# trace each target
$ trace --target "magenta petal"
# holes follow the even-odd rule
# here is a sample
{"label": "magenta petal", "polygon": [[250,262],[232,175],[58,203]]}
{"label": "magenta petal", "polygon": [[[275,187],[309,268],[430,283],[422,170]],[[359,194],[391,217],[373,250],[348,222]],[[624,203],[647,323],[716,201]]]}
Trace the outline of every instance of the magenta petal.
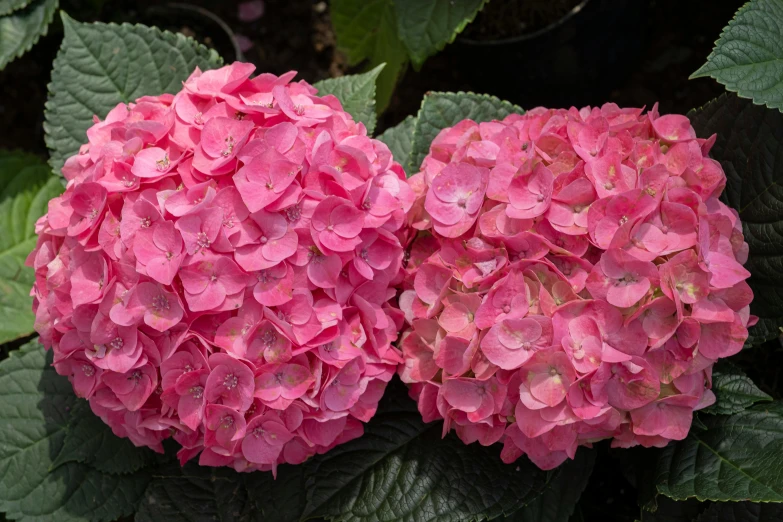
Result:
{"label": "magenta petal", "polygon": [[441,388],[441,392],[446,401],[453,407],[462,411],[471,412],[478,410],[481,405],[481,396],[477,386],[473,381],[466,379],[450,379],[445,382]]}
{"label": "magenta petal", "polygon": [[247,434],[241,443],[242,455],[250,462],[261,464],[272,464],[276,462],[278,457],[283,449],[283,445],[273,445],[269,443],[263,435],[256,431],[249,429]]}

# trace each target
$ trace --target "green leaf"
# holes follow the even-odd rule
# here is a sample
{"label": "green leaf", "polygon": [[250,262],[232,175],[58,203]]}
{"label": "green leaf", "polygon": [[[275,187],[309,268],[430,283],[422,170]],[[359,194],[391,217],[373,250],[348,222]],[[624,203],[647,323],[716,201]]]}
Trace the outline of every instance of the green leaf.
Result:
{"label": "green leaf", "polygon": [[447,44],[453,42],[456,37],[475,17],[488,0],[395,0],[399,36],[408,50],[414,67],[418,70],[428,57],[443,49]]}
{"label": "green leaf", "polygon": [[751,305],[751,313],[760,317],[758,324],[749,329],[748,345],[756,345],[778,337],[783,321],[783,262],[783,188],[783,157],[780,153],[783,142],[783,114],[757,106],[732,94],[724,94],[701,108],[688,114],[698,136],[707,137],[717,132],[717,140],[710,155],[721,163],[727,177],[727,184],[721,200],[738,211],[742,222],[744,237],[750,248],[750,256],[745,266],[751,273],[749,283],[754,292],[754,300]]}
{"label": "green leaf", "polygon": [[[43,349],[35,339],[18,350],[10,353],[8,358],[0,363],[0,510],[5,511],[45,480],[52,460],[62,447],[69,412],[76,403],[76,399],[67,380],[56,375],[54,369],[48,366]],[[29,467],[30,463],[42,463]]]}
{"label": "green leaf", "polygon": [[149,449],[136,447],[129,439],[118,437],[112,433],[111,428],[93,413],[86,402],[80,401],[72,411],[63,447],[51,467],[55,468],[66,462],[80,462],[85,463],[98,470],[106,473],[119,474],[131,473],[156,462],[155,454]]}
{"label": "green leaf", "polygon": [[695,522],[777,522],[783,519],[783,504],[741,502],[733,503],[713,503]]}
{"label": "green leaf", "polygon": [[63,12],[64,39],[53,68],[44,126],[47,146],[52,149],[50,162],[53,169],[59,173],[65,160],[78,152],[80,145],[86,142],[86,131],[92,124],[93,114],[103,119],[108,112],[118,104],[131,102],[142,96],[181,91],[181,84],[197,66],[204,70],[222,66],[222,60],[215,52],[184,36],[141,25],[90,23],[78,23]]}
{"label": "green leaf", "polygon": [[355,121],[364,123],[367,130],[368,135],[372,135],[376,124],[375,96],[376,90],[376,80],[384,67],[384,63],[365,73],[345,76],[319,81],[314,84],[320,96],[331,94],[337,97],[342,104],[345,111],[352,115]]}
{"label": "green leaf", "polygon": [[142,471],[132,475],[115,475],[105,474],[86,466],[70,463],[59,468],[48,474],[36,488],[30,492],[22,502],[13,504],[6,514],[9,518],[23,522],[110,522],[134,513],[149,480],[147,473]]}
{"label": "green leaf", "polygon": [[380,24],[376,33],[375,44],[375,49],[370,59],[368,67],[373,68],[380,64],[386,65],[378,77],[376,99],[377,105],[376,112],[380,115],[388,106],[395,88],[407,68],[408,60],[408,54],[397,34],[397,23],[394,8],[391,2],[387,2],[384,8]]}
{"label": "green leaf", "polygon": [[[177,461],[157,471],[145,494],[135,518],[135,522],[182,522],[205,521],[237,522],[248,520],[251,506],[241,475],[227,468],[212,468],[199,466],[193,461],[182,468]],[[264,503],[268,499],[258,498],[259,503]],[[254,474],[269,474],[264,472],[258,472]]]}
{"label": "green leaf", "polygon": [[9,354],[8,358],[0,363],[0,511],[5,512],[9,519],[33,522],[94,521],[110,521],[132,513],[148,482],[148,476],[143,472],[121,476],[102,473],[85,465],[72,462],[53,469],[53,464],[63,447],[71,414],[78,401],[65,377],[58,376],[50,365],[51,355],[47,356],[38,341],[34,340]]}
{"label": "green leaf", "polygon": [[387,107],[394,89],[407,64],[408,54],[397,33],[397,23],[393,0],[332,0],[330,14],[338,46],[346,55],[349,65],[357,65],[367,60],[371,69],[382,63],[386,64],[377,79],[376,110],[379,114]]}
{"label": "green leaf", "polygon": [[371,57],[376,49],[376,37],[382,22],[384,10],[389,6],[393,6],[393,0],[332,0],[330,8],[330,15],[337,42],[339,49],[345,53],[349,65],[354,66]]}
{"label": "green leaf", "polygon": [[[385,143],[391,151],[395,161],[399,163],[405,168],[407,168],[412,147],[413,134],[416,122],[416,117],[409,116],[396,126],[388,129],[376,138]],[[409,178],[411,173],[407,172]]]}
{"label": "green leaf", "polygon": [[32,299],[29,294],[35,278],[34,269],[24,266],[25,260],[36,244],[35,221],[47,211],[48,201],[62,192],[63,188],[58,178],[52,176],[49,167],[37,157],[25,153],[0,150],[0,232],[0,344],[31,334],[35,318],[32,309]]}
{"label": "green leaf", "polygon": [[556,477],[550,481],[545,490],[531,502],[509,516],[502,519],[506,522],[568,522],[575,509],[576,505],[590,478],[595,461],[595,451],[584,448],[577,452],[575,460],[569,460],[556,470],[549,473],[557,473]]}
{"label": "green leaf", "polygon": [[[29,50],[42,36],[46,35],[50,23],[58,6],[58,0],[35,0],[22,9],[4,15],[0,14],[0,70],[4,69],[6,65]],[[9,5],[12,9],[15,2],[11,0]],[[4,3],[0,0],[0,10]]]}
{"label": "green leaf", "polygon": [[[501,463],[498,445],[488,448],[474,444],[466,446],[453,435],[440,440],[441,424],[424,424],[404,386],[396,379],[386,390],[377,414],[365,427],[364,435],[296,466],[282,465],[275,480],[268,471],[241,475],[226,469],[206,469],[190,463],[182,469],[175,463],[156,472],[142,503],[135,522],[212,520],[268,522],[292,522],[321,518],[336,522],[371,522],[401,520],[412,522],[447,522],[484,520],[511,513],[534,499],[551,480],[558,480],[559,472],[543,472],[525,459],[510,465]],[[570,468],[583,477],[592,461],[590,455],[584,455]],[[568,499],[582,491],[574,482],[567,482],[575,489],[561,498]]]}
{"label": "green leaf", "polygon": [[9,14],[15,11],[23,8],[30,4],[33,0],[0,0],[0,16],[4,16]]}
{"label": "green leaf", "polygon": [[452,434],[441,440],[442,423],[425,424],[402,385],[395,380],[389,387],[383,399],[383,405],[371,422],[366,425],[363,437],[337,447],[307,463],[305,489],[307,497],[302,518],[322,517],[335,522],[366,522],[384,520],[404,520],[412,522],[437,522],[490,519],[514,511],[532,500],[546,485],[547,476],[525,458],[507,466],[499,459],[499,446],[483,447],[477,444],[465,445]]}
{"label": "green leaf", "polygon": [[488,95],[460,92],[434,92],[425,96],[418,114],[413,137],[413,145],[409,162],[410,174],[416,173],[424,158],[428,154],[431,143],[442,129],[453,126],[463,119],[470,119],[476,122],[482,122],[502,119],[513,113],[524,114],[523,109],[513,104]]}
{"label": "green leaf", "polygon": [[262,522],[273,520],[277,522],[297,522],[301,519],[302,511],[306,501],[305,478],[305,465],[283,465],[278,468],[277,478],[273,478],[272,473],[255,473],[244,476],[250,500],[253,504],[254,522]]}
{"label": "green leaf", "polygon": [[712,382],[712,390],[716,396],[716,403],[702,411],[709,414],[733,414],[744,410],[758,402],[771,401],[772,397],[763,392],[737,367],[728,361],[723,360],[718,362],[713,369]]}
{"label": "green leaf", "polygon": [[176,462],[156,470],[135,518],[135,522],[155,522],[162,520],[169,522],[190,522],[195,520],[299,522],[305,499],[303,465],[292,466],[284,465],[279,467],[277,479],[269,472],[256,472],[242,475],[229,469],[204,467],[191,462],[182,467]]}
{"label": "green leaf", "polygon": [[725,86],[728,91],[735,92],[743,98],[751,98],[757,104],[764,104],[771,108],[783,109],[783,37],[781,33],[783,22],[783,0],[751,0],[738,10],[735,16],[724,29],[706,63],[690,77],[695,78],[710,76]]}
{"label": "green leaf", "polygon": [[708,430],[692,430],[685,440],[671,443],[661,451],[656,468],[656,481],[658,492],[676,500],[695,498],[699,500],[734,501],[783,502],[783,475],[779,472],[783,467],[783,403],[756,406],[730,416],[702,416]]}

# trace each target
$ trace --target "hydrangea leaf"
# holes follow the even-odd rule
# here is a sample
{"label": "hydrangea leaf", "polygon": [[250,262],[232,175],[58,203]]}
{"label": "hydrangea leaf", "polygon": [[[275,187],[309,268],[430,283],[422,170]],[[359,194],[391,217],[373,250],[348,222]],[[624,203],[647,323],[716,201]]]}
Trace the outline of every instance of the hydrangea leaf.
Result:
{"label": "hydrangea leaf", "polygon": [[354,66],[359,64],[372,56],[376,45],[376,35],[383,19],[383,12],[387,5],[393,5],[393,0],[332,0],[330,8],[330,15],[338,46],[345,54],[349,65]]}
{"label": "hydrangea leaf", "polygon": [[[22,499],[44,481],[53,458],[58,454],[64,441],[69,412],[76,403],[76,399],[67,380],[57,376],[53,368],[49,367],[42,346],[35,340],[10,353],[8,358],[0,363],[0,437],[0,510],[7,511],[10,502]],[[42,466],[27,466],[33,462],[41,462]]]}
{"label": "hydrangea leaf", "polygon": [[783,520],[783,504],[773,503],[731,502],[733,503],[714,503],[699,517],[694,522],[769,522]]}
{"label": "hydrangea leaf", "polygon": [[387,65],[377,77],[376,112],[380,113],[387,107],[396,84],[408,61],[408,54],[397,33],[397,22],[393,0],[332,0],[330,14],[338,46],[346,55],[350,65],[357,65],[366,60],[370,69],[382,63]]}
{"label": "hydrangea leaf", "polygon": [[414,68],[418,69],[428,57],[443,49],[447,44],[453,42],[457,35],[472,21],[488,0],[395,0],[399,36],[408,50]]}
{"label": "hydrangea leaf", "polygon": [[376,80],[383,69],[386,65],[382,64],[365,73],[322,80],[313,84],[318,90],[319,96],[331,94],[337,97],[342,104],[345,111],[352,115],[355,121],[364,123],[367,130],[368,135],[372,135],[377,121],[375,106]]}
{"label": "hydrangea leaf", "polygon": [[369,62],[369,67],[374,67],[384,62],[387,66],[382,70],[377,80],[376,111],[379,114],[387,108],[391,99],[395,87],[407,68],[409,58],[404,46],[398,36],[396,28],[397,24],[396,15],[393,5],[387,1],[383,11],[381,21],[375,36],[375,49]]}
{"label": "hydrangea leaf", "polygon": [[53,469],[53,464],[63,447],[72,410],[78,402],[67,379],[57,375],[50,365],[51,355],[47,356],[39,342],[35,340],[10,353],[8,358],[0,363],[0,509],[9,519],[33,522],[90,521],[110,521],[132,513],[148,482],[148,478],[145,472],[122,476],[104,474],[86,465],[70,462]]}
{"label": "hydrangea leaf", "polygon": [[732,94],[724,94],[701,108],[690,113],[689,117],[699,136],[708,137],[716,132],[717,140],[710,155],[721,163],[727,177],[727,185],[722,197],[724,202],[738,211],[742,222],[744,237],[750,248],[749,261],[744,265],[751,273],[749,283],[754,292],[754,300],[751,305],[751,313],[759,317],[759,323],[751,329],[747,345],[756,345],[778,337],[783,323],[783,280],[780,276],[783,271],[783,158],[780,152],[783,141],[783,114],[757,106]]}
{"label": "hydrangea leaf", "polygon": [[502,119],[513,113],[523,114],[525,110],[513,104],[488,95],[460,92],[434,92],[425,96],[418,114],[414,130],[413,143],[409,162],[410,174],[416,174],[424,158],[428,154],[430,145],[440,131],[445,128],[454,126],[463,119],[470,119],[478,122],[482,122]]}
{"label": "hydrangea leaf", "polygon": [[465,445],[452,434],[441,440],[442,423],[424,424],[413,402],[408,399],[405,388],[395,380],[385,394],[378,412],[371,422],[366,425],[363,437],[339,446],[307,463],[305,490],[308,494],[302,518],[322,517],[335,522],[359,522],[385,520],[404,520],[412,522],[439,522],[490,519],[513,512],[533,499],[553,476],[541,471],[525,458],[508,465],[501,463],[498,446],[482,447],[477,444]]}
{"label": "hydrangea leaf", "polygon": [[[276,480],[268,473],[239,474],[227,469],[206,470],[190,463],[182,471],[176,463],[157,474],[142,502],[136,521],[170,520],[174,522],[196,520],[199,513],[207,519],[246,520],[245,513],[250,513],[254,521],[294,522],[321,517],[334,522],[357,522],[387,520],[405,520],[411,522],[450,522],[487,519],[511,513],[535,498],[560,472],[543,472],[524,459],[508,466],[499,460],[499,447],[484,448],[476,444],[466,446],[452,435],[441,441],[441,423],[424,424],[404,386],[396,381],[389,385],[376,416],[366,425],[364,436],[341,445],[300,465],[281,465]],[[580,460],[578,468],[584,472],[586,463]]]}
{"label": "hydrangea leaf", "polygon": [[[21,56],[31,48],[40,38],[46,34],[58,5],[58,0],[40,0],[16,2],[12,0],[6,2],[0,1],[0,70],[4,69],[7,64],[16,58]],[[2,13],[3,8],[13,10],[13,12]]]}
{"label": "hydrangea leaf", "polygon": [[[199,466],[194,462],[188,463],[183,469],[177,461],[156,471],[155,478],[148,487],[135,518],[135,522],[186,522],[206,520],[219,520],[223,522],[237,522],[249,520],[251,505],[240,474],[226,468],[211,468]],[[279,521],[275,517],[268,520]],[[266,500],[258,498],[259,503]],[[267,475],[259,472],[255,474]]]}
{"label": "hydrangea leaf", "polygon": [[707,430],[692,430],[687,438],[682,441],[671,443],[660,452],[656,468],[656,481],[658,492],[676,500],[695,498],[699,500],[732,501],[783,502],[783,475],[779,472],[783,466],[783,404],[776,402],[757,406],[730,416],[703,416],[702,420],[707,425]]}
{"label": "hydrangea leaf", "polygon": [[509,516],[502,519],[506,522],[568,522],[576,507],[578,501],[587,484],[592,472],[595,461],[595,451],[585,448],[580,448],[577,452],[575,459],[566,461],[561,467],[551,473],[557,473],[554,479],[550,481],[544,491],[531,502]]}
{"label": "hydrangea leaf", "polygon": [[78,152],[80,145],[86,142],[86,131],[93,123],[93,114],[102,118],[120,102],[129,103],[142,96],[178,92],[182,83],[196,67],[206,70],[222,66],[222,61],[217,53],[184,36],[141,25],[92,23],[79,23],[63,13],[64,39],[53,68],[44,126],[46,143],[51,150],[50,163],[55,172],[59,172],[65,160]]}
{"label": "hydrangea leaf", "polygon": [[23,8],[30,4],[33,0],[0,0],[0,16],[4,16],[9,14],[15,11]]}
{"label": "hydrangea leaf", "polygon": [[[390,149],[395,160],[403,166],[407,170],[408,165],[413,143],[412,142],[414,129],[416,124],[416,117],[409,116],[396,126],[388,129],[376,138],[385,143]],[[405,172],[410,176],[412,172]]]}
{"label": "hydrangea leaf", "polygon": [[90,467],[74,463],[68,463],[47,474],[37,486],[28,493],[24,499],[7,504],[7,518],[24,522],[110,522],[134,513],[149,481],[147,472],[141,471],[131,475],[114,475],[102,473]]}
{"label": "hydrangea leaf", "polygon": [[727,361],[719,361],[713,369],[712,382],[712,390],[716,396],[716,403],[702,411],[711,414],[733,414],[744,410],[758,402],[772,401],[772,397],[762,391],[737,367]]}
{"label": "hydrangea leaf", "polygon": [[771,108],[783,109],[783,41],[781,41],[780,28],[783,23],[783,0],[751,0],[738,10],[735,16],[724,29],[706,63],[691,76],[691,78],[712,77],[731,91],[744,98],[750,98],[757,104],[764,104]]}
{"label": "hydrangea leaf", "polygon": [[271,473],[252,473],[244,477],[250,500],[253,504],[253,522],[264,522],[271,520],[278,522],[299,522],[306,499],[304,465],[283,465],[278,468],[277,477],[273,477]]}
{"label": "hydrangea leaf", "polygon": [[187,463],[184,468],[175,462],[156,470],[153,482],[149,486],[135,518],[136,522],[156,522],[161,519],[170,522],[187,522],[204,519],[209,520],[267,522],[299,522],[305,498],[303,466],[280,465],[276,479],[268,472],[257,472],[246,474],[239,474],[227,468],[211,468],[199,466],[194,462]]}
{"label": "hydrangea leaf", "polygon": [[56,467],[67,462],[83,462],[102,472],[116,474],[124,474],[131,473],[156,462],[155,454],[149,448],[139,448],[133,445],[129,439],[117,437],[112,433],[111,428],[93,413],[85,401],[80,402],[73,408],[63,447],[52,466]]}
{"label": "hydrangea leaf", "polygon": [[32,311],[32,299],[29,294],[35,278],[34,271],[24,265],[25,260],[36,244],[35,221],[46,212],[48,201],[62,192],[63,188],[59,178],[53,177],[47,165],[36,157],[25,153],[0,151],[0,228],[3,232],[0,236],[0,344],[32,334],[35,317]]}

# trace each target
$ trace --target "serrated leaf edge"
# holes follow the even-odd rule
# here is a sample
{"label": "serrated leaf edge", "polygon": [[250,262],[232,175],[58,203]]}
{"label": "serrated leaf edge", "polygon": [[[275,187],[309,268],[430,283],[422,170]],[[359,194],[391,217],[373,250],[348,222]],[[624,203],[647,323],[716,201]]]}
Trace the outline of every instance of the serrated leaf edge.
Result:
{"label": "serrated leaf edge", "polygon": [[[477,93],[470,91],[428,91],[424,96],[415,117],[416,121],[413,132],[411,136],[412,144],[415,144],[417,136],[421,134],[419,125],[424,107],[429,98],[435,96],[445,96],[449,95],[460,96],[473,96],[492,101],[496,101],[502,104],[507,105],[512,108],[512,112],[522,114],[525,112],[523,108],[506,100],[503,100],[493,95],[482,93]],[[410,169],[411,175],[418,173],[421,165],[413,165],[414,158],[412,158],[414,151],[409,155],[407,168]]]}
{"label": "serrated leaf edge", "polygon": [[[177,39],[189,43],[195,48],[202,52],[206,51],[210,58],[219,64],[224,63],[222,58],[214,49],[210,49],[193,38],[182,34],[159,29],[160,28],[137,23],[133,24],[125,22],[121,24],[98,22],[80,22],[69,16],[65,11],[61,9],[60,13],[63,24],[66,31],[75,24],[98,26],[105,28],[129,28],[133,30],[148,30],[157,36],[168,34],[172,35]],[[45,103],[43,129],[44,127],[44,138],[47,149],[51,151],[56,151],[55,147],[51,145],[50,132],[51,125],[49,115],[58,113],[53,103],[56,94],[52,77],[63,55],[63,46],[65,41],[64,39],[52,64],[52,69],[50,80],[47,84],[47,99]],[[56,175],[62,177],[62,173],[57,169],[50,152],[49,164]],[[61,158],[64,163],[69,158]]]}
{"label": "serrated leaf edge", "polygon": [[480,11],[485,7],[489,0],[483,0],[478,7],[472,14],[462,20],[447,39],[439,43],[435,43],[435,53],[424,57],[420,60],[413,54],[403,38],[400,37],[399,27],[400,19],[395,7],[395,12],[398,22],[398,31],[397,29],[398,38],[403,44],[407,52],[414,70],[418,72],[428,58],[438,52],[442,51],[448,45],[454,42],[456,38],[465,28],[469,24],[473,22]]}
{"label": "serrated leaf edge", "polygon": [[[359,78],[367,78],[367,82],[362,84],[354,90],[360,90],[372,82],[372,93],[370,105],[371,111],[371,120],[366,124],[360,121],[352,114],[350,115],[355,122],[364,124],[368,135],[372,135],[375,129],[377,122],[377,116],[375,113],[377,85],[377,79],[381,72],[387,64],[384,62],[369,70],[358,74],[346,75],[334,78],[327,78],[314,83],[312,86],[320,91],[321,86],[339,82],[340,80],[352,77]],[[345,110],[343,101],[338,99]],[[330,95],[337,96],[331,93],[327,93],[324,95]]]}
{"label": "serrated leaf edge", "polygon": [[[704,64],[691,74],[688,78],[690,80],[708,77],[712,78],[724,87],[726,91],[736,94],[738,97],[750,100],[754,105],[761,106],[765,106],[772,109],[777,109],[783,112],[783,102],[778,104],[768,105],[767,103],[758,101],[751,96],[741,93],[739,88],[735,89],[730,88],[725,82],[720,79],[715,77],[713,73],[722,69],[711,67],[713,58],[716,56],[716,50],[720,41],[726,36],[728,31],[738,20],[739,16],[752,9],[754,0],[750,0],[740,7],[726,26],[722,29],[718,39],[714,41],[714,45]],[[699,108],[700,109],[721,98],[719,97],[708,102]]]}
{"label": "serrated leaf edge", "polygon": [[15,8],[11,8],[7,10],[3,11],[0,11],[0,16],[6,16],[11,14],[17,11],[24,9],[31,4],[33,0],[24,0],[24,3],[20,6]]}
{"label": "serrated leaf edge", "polygon": [[[48,30],[54,18],[54,14],[59,6],[59,0],[51,0],[51,6],[43,6],[44,12],[43,25],[26,47],[19,48],[15,54],[10,55],[6,61],[0,60],[0,72],[11,62],[27,53],[40,39],[48,34]],[[14,16],[23,10],[37,8],[32,2],[21,9],[12,12],[1,16]],[[42,4],[47,4],[50,0],[41,0]]]}

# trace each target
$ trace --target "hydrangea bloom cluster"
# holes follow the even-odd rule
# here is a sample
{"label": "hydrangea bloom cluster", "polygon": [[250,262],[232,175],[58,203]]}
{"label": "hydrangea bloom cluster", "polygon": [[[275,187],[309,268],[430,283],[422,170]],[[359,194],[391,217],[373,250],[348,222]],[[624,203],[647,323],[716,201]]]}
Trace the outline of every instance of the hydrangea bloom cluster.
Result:
{"label": "hydrangea bloom cluster", "polygon": [[695,411],[712,403],[711,368],[716,359],[739,352],[755,319],[748,313],[753,294],[745,281],[748,250],[737,214],[717,199],[726,182],[720,164],[706,156],[716,138],[698,139],[687,117],[606,105],[600,108],[553,110],[541,108],[480,125],[468,119],[439,133],[418,173],[409,180],[418,197],[409,215],[411,226],[421,231],[412,246],[400,305],[410,326],[401,341],[405,362],[399,370],[426,421],[444,418],[444,434],[453,428],[464,442],[503,443],[502,459],[510,463],[524,453],[541,468],[549,469],[574,456],[577,446],[612,437],[614,446],[658,446],[686,437]]}
{"label": "hydrangea bloom cluster", "polygon": [[404,252],[397,234],[415,197],[386,145],[368,137],[363,124],[354,122],[334,96],[317,97],[315,88],[303,82],[291,83],[295,73],[251,76],[253,65],[238,63],[217,70],[193,73],[178,94],[144,98],[119,105],[87,131],[89,141],[62,169],[68,183],[64,194],[50,202],[47,215],[37,222],[38,243],[27,262],[35,268],[35,325],[45,346],[54,348],[54,365],[117,435],[162,452],[161,441],[171,435],[183,446],[178,455],[182,463],[198,455],[201,465],[272,470],[280,463],[297,463],[362,434],[402,356],[393,345],[405,318],[387,302],[396,292],[390,285],[399,275]]}

